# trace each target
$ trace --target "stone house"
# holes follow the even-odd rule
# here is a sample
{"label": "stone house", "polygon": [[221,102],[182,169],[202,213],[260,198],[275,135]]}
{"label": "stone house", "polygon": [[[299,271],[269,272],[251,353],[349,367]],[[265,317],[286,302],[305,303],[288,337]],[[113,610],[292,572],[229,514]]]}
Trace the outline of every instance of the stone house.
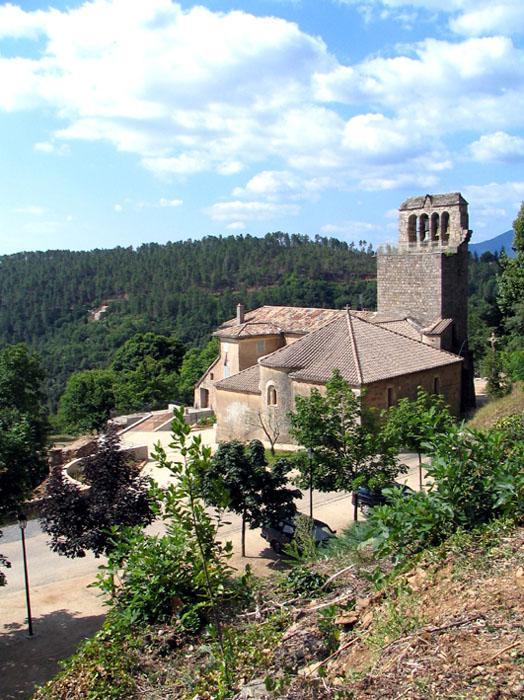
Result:
{"label": "stone house", "polygon": [[378,250],[378,307],[377,312],[266,306],[246,313],[242,305],[237,307],[237,317],[223,324],[215,333],[220,339],[220,355],[198,383],[195,392],[195,406],[213,406],[217,419],[217,440],[265,438],[268,430],[278,444],[290,444],[288,412],[294,409],[295,396],[309,394],[313,386],[322,391],[333,370],[337,368],[355,392],[362,394],[365,405],[379,409],[387,408],[403,397],[414,397],[418,385],[430,392],[442,394],[454,413],[458,414],[474,401],[472,368],[467,346],[467,248],[469,237],[467,203],[459,193],[410,198],[400,206],[399,246]]}

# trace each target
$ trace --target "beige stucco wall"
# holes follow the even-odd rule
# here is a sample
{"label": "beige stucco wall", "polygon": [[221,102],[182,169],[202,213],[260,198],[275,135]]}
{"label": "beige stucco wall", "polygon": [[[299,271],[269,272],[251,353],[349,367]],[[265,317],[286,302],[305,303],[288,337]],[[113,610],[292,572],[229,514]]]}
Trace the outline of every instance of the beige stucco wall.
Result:
{"label": "beige stucco wall", "polygon": [[231,392],[232,391],[216,390],[215,411],[217,419],[216,430],[216,438],[217,442],[236,440],[246,441],[254,439],[264,440],[265,436],[260,427],[258,418],[261,402],[260,395]]}
{"label": "beige stucco wall", "polygon": [[[216,396],[215,383],[225,378],[224,371],[226,360],[229,371],[229,377],[256,364],[258,358],[273,352],[285,344],[283,337],[279,335],[273,336],[243,338],[238,340],[220,339],[220,354],[218,360],[207,372],[197,385],[194,392],[194,407],[199,408],[203,407],[201,399],[201,390],[207,390],[209,394],[208,407],[216,409]],[[263,341],[263,349],[258,347],[258,341]]]}
{"label": "beige stucco wall", "polygon": [[[280,334],[274,336],[256,337],[241,339],[238,343],[238,357],[239,371],[246,369],[256,364],[258,358],[271,353],[278,349],[284,345],[284,339]],[[259,350],[259,343],[264,344]]]}

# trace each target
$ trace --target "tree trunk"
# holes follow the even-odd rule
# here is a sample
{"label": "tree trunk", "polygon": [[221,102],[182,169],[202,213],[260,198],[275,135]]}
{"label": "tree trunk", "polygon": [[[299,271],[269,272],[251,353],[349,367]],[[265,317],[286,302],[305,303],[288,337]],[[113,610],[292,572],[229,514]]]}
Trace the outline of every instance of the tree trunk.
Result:
{"label": "tree trunk", "polygon": [[310,464],[309,493],[310,518],[313,519],[313,469],[311,465]]}
{"label": "tree trunk", "polygon": [[423,489],[423,485],[422,466],[422,457],[421,453],[418,453],[419,463],[419,488],[421,492]]}
{"label": "tree trunk", "polygon": [[246,556],[245,544],[246,524],[245,517],[245,513],[243,513],[242,516],[242,520],[241,541],[241,556],[244,557]]}

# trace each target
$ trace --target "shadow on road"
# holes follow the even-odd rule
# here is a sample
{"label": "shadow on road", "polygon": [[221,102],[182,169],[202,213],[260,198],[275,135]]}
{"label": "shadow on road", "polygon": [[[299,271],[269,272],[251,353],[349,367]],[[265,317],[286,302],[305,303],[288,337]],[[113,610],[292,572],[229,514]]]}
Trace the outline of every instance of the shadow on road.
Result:
{"label": "shadow on road", "polygon": [[27,627],[15,623],[4,626],[5,633],[0,634],[0,697],[4,700],[22,700],[32,697],[35,686],[45,683],[57,673],[59,660],[67,658],[73,653],[80,642],[94,634],[101,626],[105,616],[101,615],[86,617],[78,617],[74,611],[63,609],[33,619],[33,626],[35,634],[33,638],[27,638]]}

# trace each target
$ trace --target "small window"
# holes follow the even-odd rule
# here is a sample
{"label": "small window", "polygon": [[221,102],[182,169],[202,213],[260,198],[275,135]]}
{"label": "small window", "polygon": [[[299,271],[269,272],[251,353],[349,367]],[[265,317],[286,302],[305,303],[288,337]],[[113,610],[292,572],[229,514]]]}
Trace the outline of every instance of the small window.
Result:
{"label": "small window", "polygon": [[433,393],[436,394],[440,394],[440,381],[439,377],[434,377],[433,384]]}
{"label": "small window", "polygon": [[265,340],[258,340],[256,344],[256,350],[257,354],[263,354],[265,351]]}
{"label": "small window", "polygon": [[388,387],[387,392],[387,407],[390,408],[394,403],[394,394],[393,389],[392,387]]}
{"label": "small window", "polygon": [[277,393],[275,388],[273,385],[269,385],[267,389],[267,403],[269,406],[273,406],[277,405]]}
{"label": "small window", "polygon": [[210,374],[210,379],[213,380],[214,378],[214,374],[212,371]]}

